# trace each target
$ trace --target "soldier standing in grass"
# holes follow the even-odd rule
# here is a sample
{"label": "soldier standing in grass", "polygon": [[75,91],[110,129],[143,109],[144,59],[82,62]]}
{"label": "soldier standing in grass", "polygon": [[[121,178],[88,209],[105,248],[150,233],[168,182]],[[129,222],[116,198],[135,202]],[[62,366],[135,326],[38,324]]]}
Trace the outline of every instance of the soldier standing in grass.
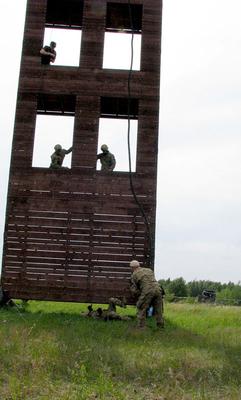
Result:
{"label": "soldier standing in grass", "polygon": [[146,319],[146,313],[148,309],[151,305],[154,307],[157,326],[161,328],[165,327],[164,326],[163,313],[163,296],[162,291],[159,285],[154,276],[153,272],[150,268],[146,268],[140,267],[140,263],[135,260],[130,261],[130,266],[132,270],[131,283],[131,289],[132,293],[138,297],[137,304],[136,302],[137,311],[138,327],[143,328],[145,327]]}

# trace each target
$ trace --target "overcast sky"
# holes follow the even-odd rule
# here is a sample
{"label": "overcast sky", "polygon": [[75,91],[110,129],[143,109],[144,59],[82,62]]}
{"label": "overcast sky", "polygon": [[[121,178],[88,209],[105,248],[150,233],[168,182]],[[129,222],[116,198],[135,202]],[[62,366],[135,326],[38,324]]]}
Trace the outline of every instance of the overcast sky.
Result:
{"label": "overcast sky", "polygon": [[[183,275],[185,280],[204,279],[226,282],[230,280],[237,283],[241,278],[241,156],[241,31],[240,26],[241,0],[164,0],[163,13],[161,96],[160,111],[157,229],[156,240],[156,277],[161,278],[175,278]],[[1,15],[0,36],[1,61],[0,70],[0,104],[1,108],[0,127],[1,136],[0,157],[0,248],[2,243],[11,144],[14,121],[15,107],[25,14],[26,0],[0,0],[0,11]]]}

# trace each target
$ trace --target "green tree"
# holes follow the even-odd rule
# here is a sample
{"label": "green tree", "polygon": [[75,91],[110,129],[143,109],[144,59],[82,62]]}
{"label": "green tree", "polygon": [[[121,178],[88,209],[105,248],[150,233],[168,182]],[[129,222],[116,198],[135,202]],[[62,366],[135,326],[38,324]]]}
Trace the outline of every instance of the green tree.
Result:
{"label": "green tree", "polygon": [[239,284],[234,285],[236,284],[230,285],[230,283],[227,287],[218,292],[216,298],[218,302],[222,302],[226,304],[232,304],[241,305],[241,285]]}
{"label": "green tree", "polygon": [[170,283],[168,287],[169,291],[175,295],[175,296],[180,297],[187,297],[188,293],[187,294],[187,289],[185,281],[182,277],[175,279],[172,281]]}
{"label": "green tree", "polygon": [[191,297],[196,297],[201,294],[202,294],[203,290],[207,289],[208,290],[215,290],[216,292],[222,290],[223,286],[220,282],[215,282],[211,281],[199,280],[200,281],[193,280],[195,281],[188,282],[186,286],[187,286],[188,295]]}

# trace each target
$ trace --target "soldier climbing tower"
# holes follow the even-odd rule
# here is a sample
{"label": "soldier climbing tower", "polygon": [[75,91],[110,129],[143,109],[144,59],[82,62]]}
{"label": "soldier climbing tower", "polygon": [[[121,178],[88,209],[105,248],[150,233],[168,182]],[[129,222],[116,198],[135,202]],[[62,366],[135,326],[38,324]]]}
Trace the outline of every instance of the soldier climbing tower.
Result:
{"label": "soldier climbing tower", "polygon": [[[4,240],[2,286],[11,298],[93,302],[106,302],[110,296],[125,296],[132,302],[128,289],[130,275],[129,262],[134,258],[145,264],[153,264],[155,225],[158,131],[162,0],[28,0],[12,150]],[[100,118],[133,120],[138,122],[135,173],[119,171],[117,167],[111,174],[96,170]],[[51,170],[47,167],[33,166],[33,152],[37,117],[41,115],[74,117],[72,162],[70,169]],[[82,32],[79,66],[41,65],[40,53],[46,28],[55,29],[77,30]],[[103,68],[103,58],[105,38],[107,32],[125,35],[141,35],[140,70]],[[59,53],[59,43],[57,43],[57,60]],[[51,128],[47,135],[53,135]]]}

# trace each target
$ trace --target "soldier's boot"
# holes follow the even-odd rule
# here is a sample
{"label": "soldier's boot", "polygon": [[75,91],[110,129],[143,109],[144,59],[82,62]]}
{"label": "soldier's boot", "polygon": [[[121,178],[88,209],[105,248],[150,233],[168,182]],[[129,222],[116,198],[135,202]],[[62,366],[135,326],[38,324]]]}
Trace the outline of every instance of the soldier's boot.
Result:
{"label": "soldier's boot", "polygon": [[146,325],[137,325],[137,329],[141,331],[143,331],[147,329]]}
{"label": "soldier's boot", "polygon": [[121,316],[121,320],[126,321],[132,320],[131,319],[131,317],[127,316]]}
{"label": "soldier's boot", "polygon": [[142,308],[137,307],[137,327],[141,329],[144,329],[146,325],[146,311],[147,307],[145,306]]}
{"label": "soldier's boot", "polygon": [[124,298],[123,296],[121,303],[122,304],[121,307],[126,308],[127,301],[125,296]]}
{"label": "soldier's boot", "polygon": [[137,328],[140,329],[145,329],[146,327],[146,320],[144,319],[138,319],[137,324]]}

